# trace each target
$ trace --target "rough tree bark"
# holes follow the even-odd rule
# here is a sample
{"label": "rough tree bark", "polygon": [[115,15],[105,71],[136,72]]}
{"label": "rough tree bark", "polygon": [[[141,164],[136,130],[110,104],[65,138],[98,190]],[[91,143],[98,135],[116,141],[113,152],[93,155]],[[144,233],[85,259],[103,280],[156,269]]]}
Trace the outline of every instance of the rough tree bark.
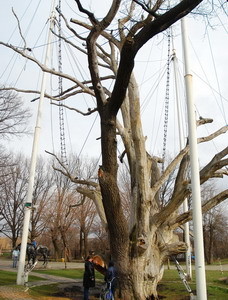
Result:
{"label": "rough tree bark", "polygon": [[[97,107],[101,121],[101,133],[102,165],[97,173],[110,237],[110,244],[112,257],[117,266],[120,278],[122,295],[123,299],[136,299],[157,298],[157,285],[163,274],[164,262],[168,256],[179,253],[186,250],[186,246],[183,242],[179,242],[173,232],[175,228],[179,225],[176,221],[177,215],[176,210],[183,201],[190,193],[187,180],[187,168],[189,163],[187,146],[167,168],[162,176],[159,174],[156,160],[148,155],[145,146],[145,141],[142,131],[138,90],[132,72],[134,65],[134,58],[138,51],[147,41],[185,15],[202,1],[183,1],[175,7],[162,15],[156,15],[152,13],[154,6],[142,23],[139,22],[131,28],[125,37],[123,27],[127,24],[128,18],[119,20],[120,41],[115,41],[115,45],[120,48],[120,59],[118,67],[114,57],[110,57],[113,71],[116,76],[115,84],[111,94],[107,96],[101,81],[98,68],[99,64],[98,57],[97,40],[114,18],[113,11],[117,11],[121,1],[113,1],[109,11],[102,21],[98,21],[93,14],[82,7],[80,1],[76,1],[80,11],[86,13],[91,22],[90,33],[86,40],[88,59],[93,88],[97,102]],[[117,173],[118,169],[116,139],[116,127],[123,139],[130,169],[132,197],[131,201],[130,226],[127,222],[121,206],[121,201],[117,182]],[[176,180],[172,200],[162,209],[157,200],[157,195],[162,185],[168,177],[170,173],[179,162],[180,168]],[[124,120],[124,129],[117,122],[116,116],[121,107]],[[129,13],[129,18],[134,8],[133,0]],[[109,36],[109,41],[113,41],[113,37]],[[81,24],[73,19],[74,24]],[[213,165],[218,171],[217,166]]]}
{"label": "rough tree bark", "polygon": [[[64,165],[59,171],[69,177],[71,181],[79,184],[78,191],[95,202],[103,224],[109,232],[111,255],[117,267],[120,279],[120,287],[123,299],[157,299],[157,285],[163,274],[165,260],[171,255],[186,251],[186,244],[179,241],[174,233],[175,228],[192,219],[192,211],[178,215],[177,210],[182,203],[191,193],[189,186],[190,181],[187,176],[189,161],[189,149],[188,145],[179,153],[167,167],[162,175],[159,171],[159,159],[148,154],[145,145],[140,116],[140,101],[136,81],[132,72],[134,67],[134,60],[137,53],[148,41],[186,15],[199,5],[203,0],[184,0],[168,8],[166,1],[131,1],[112,0],[106,16],[99,21],[93,13],[84,7],[81,1],[75,0],[79,11],[88,17],[89,22],[84,22],[72,18],[70,25],[65,17],[61,14],[67,28],[78,38],[86,44],[86,50],[63,38],[65,42],[87,55],[91,79],[81,82],[72,76],[58,72],[43,65],[24,51],[2,42],[0,44],[12,49],[16,52],[34,62],[44,71],[70,80],[74,85],[55,98],[61,100],[84,92],[96,98],[97,107],[86,113],[75,110],[80,113],[87,115],[97,110],[100,116],[102,163],[98,171],[99,184],[93,180],[81,180],[74,177]],[[131,185],[130,214],[130,221],[128,221],[121,203],[121,198],[118,183],[118,166],[116,133],[121,136],[124,145],[130,171]],[[227,165],[227,161],[224,157],[228,154],[228,147],[215,156],[200,172],[201,184],[213,176],[223,176],[222,168]],[[176,167],[179,167],[175,181],[172,195],[168,203],[162,205],[159,201],[159,193],[162,186]],[[220,193],[206,202],[202,209],[206,211],[227,198],[228,190]],[[125,17],[117,20],[117,14],[123,3],[127,5],[127,13]],[[205,142],[227,131],[227,126],[217,132],[197,142]],[[112,30],[106,30],[113,21],[118,22],[117,34],[113,34]],[[109,46],[109,51],[98,43],[99,36],[106,39]],[[89,34],[84,38],[75,27],[89,29]],[[140,7],[144,10],[140,19],[135,22],[136,15],[134,11]],[[116,79],[112,90],[108,90],[105,80]],[[102,77],[99,68],[106,68],[113,73]],[[117,121],[117,115],[121,111],[123,123]],[[204,119],[199,121],[198,126],[209,121]],[[47,99],[54,97],[46,94]],[[130,23],[133,15],[135,21]],[[33,93],[38,91],[27,91]]]}
{"label": "rough tree bark", "polygon": [[[185,249],[183,243],[173,242],[173,228],[168,223],[166,218],[155,217],[159,214],[159,207],[155,201],[155,197],[161,186],[162,180],[150,185],[156,179],[150,177],[152,173],[150,169],[151,164],[145,148],[145,142],[142,132],[141,122],[139,116],[139,98],[136,84],[132,75],[134,64],[134,58],[139,49],[151,38],[168,27],[187,13],[189,8],[195,7],[184,1],[160,17],[155,18],[150,16],[144,20],[145,25],[138,24],[132,27],[128,35],[122,38],[120,61],[116,75],[116,81],[112,92],[108,100],[101,83],[98,68],[98,60],[96,44],[98,37],[111,22],[115,15],[112,11],[117,11],[121,1],[113,1],[109,11],[102,21],[96,20],[93,14],[82,8],[80,1],[76,1],[80,11],[86,13],[93,24],[89,35],[86,40],[88,52],[88,62],[94,91],[96,96],[97,106],[101,121],[101,135],[102,165],[98,173],[100,188],[110,236],[110,246],[113,259],[117,266],[120,278],[122,295],[123,299],[144,299],[150,297],[157,298],[157,285],[163,274],[163,263],[167,256]],[[126,138],[125,147],[129,162],[131,173],[132,200],[131,205],[131,222],[130,231],[123,212],[117,182],[117,172],[118,166],[117,162],[116,129],[117,125],[116,116],[126,96],[127,88],[128,90],[129,105],[128,114],[129,126],[124,128]],[[185,4],[185,9],[179,7]],[[128,20],[122,20],[122,25]],[[195,6],[201,1],[196,1]]]}

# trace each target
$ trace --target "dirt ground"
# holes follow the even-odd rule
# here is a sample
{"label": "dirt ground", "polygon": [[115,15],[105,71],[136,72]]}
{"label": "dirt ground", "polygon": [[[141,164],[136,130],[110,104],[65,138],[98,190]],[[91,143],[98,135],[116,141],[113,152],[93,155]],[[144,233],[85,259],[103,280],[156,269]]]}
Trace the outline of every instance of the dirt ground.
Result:
{"label": "dirt ground", "polygon": [[[28,288],[21,288],[9,286],[1,286],[0,289],[0,299],[3,300],[35,300],[82,300],[83,298],[83,293],[81,287],[73,285],[72,283],[68,284],[60,285],[60,291],[52,296],[44,297],[38,296],[40,297],[31,296],[29,291],[31,290]],[[92,300],[99,299],[99,293],[91,289],[91,293],[90,298]]]}

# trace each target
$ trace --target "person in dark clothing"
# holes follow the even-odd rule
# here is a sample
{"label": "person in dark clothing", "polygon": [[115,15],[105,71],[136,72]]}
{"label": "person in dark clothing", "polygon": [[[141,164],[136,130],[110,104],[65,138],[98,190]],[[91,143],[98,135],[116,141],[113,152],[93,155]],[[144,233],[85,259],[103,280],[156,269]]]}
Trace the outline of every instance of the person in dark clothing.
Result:
{"label": "person in dark clothing", "polygon": [[110,260],[108,268],[105,275],[105,280],[108,286],[108,283],[111,283],[111,290],[114,298],[115,294],[115,291],[117,287],[117,272],[113,262],[111,261]]}
{"label": "person in dark clothing", "polygon": [[89,298],[89,288],[91,287],[95,287],[95,275],[94,266],[92,260],[92,256],[88,256],[85,262],[85,269],[83,278],[84,296],[84,300],[88,300]]}
{"label": "person in dark clothing", "polygon": [[31,244],[33,245],[36,250],[37,247],[37,242],[34,240],[32,240]]}

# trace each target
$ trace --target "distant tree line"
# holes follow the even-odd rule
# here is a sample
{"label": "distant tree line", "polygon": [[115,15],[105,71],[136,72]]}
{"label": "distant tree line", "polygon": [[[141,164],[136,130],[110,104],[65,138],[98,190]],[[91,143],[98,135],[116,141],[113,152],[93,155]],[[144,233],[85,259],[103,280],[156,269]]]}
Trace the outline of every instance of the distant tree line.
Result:
{"label": "distant tree line", "polygon": [[[35,240],[40,244],[46,244],[51,250],[52,256],[57,259],[63,257],[68,261],[78,257],[85,257],[94,246],[89,242],[92,238],[99,248],[99,244],[103,246],[107,243],[106,238],[106,234],[102,228],[100,221],[97,214],[95,205],[91,200],[81,196],[76,190],[76,185],[63,175],[59,174],[52,168],[53,164],[52,158],[47,159],[47,161],[40,157],[37,168],[34,187],[31,218],[29,233],[29,240]],[[0,199],[1,233],[11,239],[13,248],[19,243],[22,231],[24,210],[24,204],[26,196],[29,176],[29,160],[21,154],[16,154],[10,153],[11,163],[0,170],[1,179],[0,190],[1,195]],[[89,167],[82,164],[78,165],[80,160],[71,156],[71,165],[75,166],[75,174],[84,173],[87,169],[92,174],[91,170],[85,168]],[[78,173],[76,168],[81,168]],[[95,249],[100,252],[102,249]],[[88,162],[88,159],[83,160]]]}

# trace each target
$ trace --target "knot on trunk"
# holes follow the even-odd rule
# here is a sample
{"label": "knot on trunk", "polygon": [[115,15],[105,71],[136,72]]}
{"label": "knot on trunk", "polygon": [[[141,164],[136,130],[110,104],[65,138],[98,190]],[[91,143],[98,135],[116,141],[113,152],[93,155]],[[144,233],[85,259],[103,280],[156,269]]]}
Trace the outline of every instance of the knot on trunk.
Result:
{"label": "knot on trunk", "polygon": [[103,177],[104,173],[104,172],[101,165],[100,164],[98,171],[98,176],[99,178]]}
{"label": "knot on trunk", "polygon": [[141,236],[137,238],[137,245],[139,253],[140,254],[141,254],[147,250],[148,246],[148,242],[146,238],[147,237]]}

